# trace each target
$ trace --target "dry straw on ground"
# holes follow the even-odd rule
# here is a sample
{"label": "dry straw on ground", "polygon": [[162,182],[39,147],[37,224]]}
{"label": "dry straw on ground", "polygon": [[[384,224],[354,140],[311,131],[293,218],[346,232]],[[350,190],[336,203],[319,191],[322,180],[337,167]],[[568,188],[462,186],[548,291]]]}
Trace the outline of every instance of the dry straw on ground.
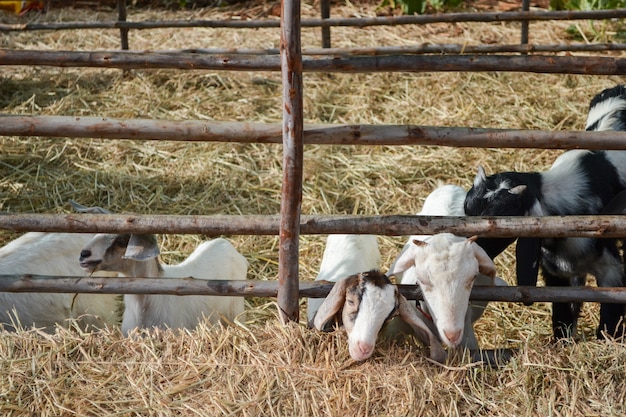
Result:
{"label": "dry straw on ground", "polygon": [[[372,359],[359,364],[349,360],[344,333],[321,334],[306,329],[303,323],[283,327],[278,324],[272,299],[247,299],[249,310],[237,325],[180,333],[163,332],[125,340],[117,328],[89,335],[61,329],[53,336],[27,331],[0,336],[0,409],[3,415],[235,415],[239,416],[338,415],[474,415],[497,416],[556,415],[560,416],[625,415],[624,345],[594,340],[598,306],[586,305],[581,322],[581,343],[551,345],[549,305],[526,307],[511,303],[493,303],[476,327],[482,346],[519,348],[514,360],[497,371],[466,362],[443,367],[425,360],[421,347],[381,346]],[[149,142],[0,137],[0,209],[15,212],[67,212],[70,197],[86,205],[102,205],[116,212],[188,214],[275,214],[279,212],[282,152],[277,145]],[[623,81],[618,77],[602,77],[507,73],[439,73],[305,74],[305,119],[311,123],[410,124],[558,130],[583,128],[589,99],[602,89]],[[130,71],[62,68],[4,67],[0,79],[0,111],[4,113],[271,122],[281,121],[280,74],[197,71]],[[489,170],[544,170],[561,151],[494,149],[490,150],[425,147],[306,146],[305,152],[303,214],[403,214],[416,212],[438,180],[469,187],[479,162]],[[332,29],[333,46],[340,47],[437,43],[517,43],[520,24],[460,24]],[[277,29],[232,30],[206,28],[134,31],[130,33],[131,49],[155,50],[203,47],[279,47]],[[13,33],[0,37],[0,48],[98,50],[119,48],[117,30]],[[277,273],[277,239],[273,237],[229,236],[250,263],[250,279],[274,280]],[[267,17],[271,4],[179,11],[129,9],[130,20],[201,18]],[[612,38],[618,23],[591,25],[587,22],[531,23],[531,42],[558,43],[571,40],[566,30],[570,25],[588,37]],[[29,20],[56,21],[114,19],[112,10],[53,8],[45,15],[30,14],[21,18],[2,13],[0,19],[9,22]],[[301,236],[301,279],[313,279],[317,273],[325,237]],[[163,235],[161,239],[165,262],[179,262],[204,237]],[[375,16],[374,6],[347,3],[333,6],[332,16]],[[379,237],[385,269],[403,244],[403,237]],[[507,252],[496,261],[500,275],[512,284],[512,255]],[[319,47],[320,29],[302,29],[303,47]],[[304,16],[317,17],[319,5],[307,3],[302,6]],[[3,231],[0,240],[4,243],[15,236]]]}

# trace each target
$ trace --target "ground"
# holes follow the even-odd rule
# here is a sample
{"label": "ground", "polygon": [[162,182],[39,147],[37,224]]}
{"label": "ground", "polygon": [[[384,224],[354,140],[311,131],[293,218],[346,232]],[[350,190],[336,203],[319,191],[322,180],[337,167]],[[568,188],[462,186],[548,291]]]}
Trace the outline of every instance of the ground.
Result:
{"label": "ground", "polygon": [[[273,299],[248,298],[248,312],[229,328],[201,328],[184,333],[164,332],[124,339],[117,328],[86,334],[73,329],[47,335],[32,331],[0,335],[0,409],[4,415],[217,415],[339,415],[552,415],[579,416],[624,414],[624,347],[620,343],[596,341],[597,305],[586,304],[581,321],[579,342],[551,343],[550,306],[542,302],[528,307],[514,303],[492,303],[475,329],[483,348],[508,347],[519,351],[511,362],[497,371],[467,361],[440,366],[429,362],[421,345],[379,346],[372,360],[358,363],[350,360],[342,331],[324,334],[307,329],[304,322],[280,326]],[[278,145],[195,143],[54,138],[0,137],[0,211],[66,214],[70,197],[86,205],[100,205],[118,213],[181,214],[275,214],[279,211],[283,153]],[[381,73],[371,74],[306,73],[304,109],[306,123],[492,127],[546,130],[582,130],[590,98],[602,89],[623,82],[623,78],[493,72],[479,73]],[[135,71],[17,66],[4,68],[0,76],[0,109],[1,113],[157,119],[281,123],[280,74],[268,72],[141,70]],[[440,181],[470,187],[479,163],[488,170],[545,170],[562,151],[394,146],[311,146],[306,146],[302,214],[405,214],[418,212],[426,196]],[[519,42],[520,24],[455,23],[447,24],[332,29],[333,46],[342,48],[433,43],[480,44],[490,42],[513,44]],[[199,28],[130,31],[131,48],[138,51],[207,47],[278,48],[279,38],[275,29],[240,30]],[[0,40],[0,48],[64,50],[118,50],[119,30],[6,33]],[[621,22],[532,22],[531,42],[550,44],[575,41],[580,33],[590,42],[613,41]],[[250,263],[249,279],[275,280],[277,276],[277,239],[272,236],[227,236]],[[223,18],[242,16],[270,16],[273,3],[178,11],[129,7],[129,20]],[[50,9],[46,15],[0,15],[2,22],[115,19],[111,8]],[[300,239],[300,279],[313,280],[317,274],[326,236],[304,235]],[[194,235],[160,235],[164,262],[180,262],[206,236]],[[333,6],[333,16],[375,16],[378,12],[372,4],[340,3]],[[384,268],[388,267],[404,244],[405,236],[379,236]],[[512,251],[496,259],[498,274],[514,285]],[[320,29],[302,28],[303,48],[320,47]],[[305,2],[301,5],[304,17],[318,17],[319,5]],[[4,243],[16,235],[3,231],[0,237]]]}

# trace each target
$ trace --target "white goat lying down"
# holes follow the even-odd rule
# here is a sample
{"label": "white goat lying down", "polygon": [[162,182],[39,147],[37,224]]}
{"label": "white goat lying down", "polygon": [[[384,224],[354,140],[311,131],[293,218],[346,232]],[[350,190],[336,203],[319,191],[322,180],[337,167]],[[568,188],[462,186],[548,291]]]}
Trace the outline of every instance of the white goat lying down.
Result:
{"label": "white goat lying down", "polygon": [[[74,318],[81,329],[86,330],[119,323],[120,297],[110,294],[39,293],[22,293],[0,292],[0,321],[6,330],[14,330],[18,327],[40,327],[47,332],[53,332],[56,324],[67,326],[67,319]],[[76,276],[84,276],[84,272],[76,262],[76,255],[94,234],[54,233],[30,232],[12,241],[0,249],[0,274],[29,274],[71,277]],[[114,272],[99,275],[117,276]]]}
{"label": "white goat lying down", "polygon": [[[411,236],[402,251],[388,272],[389,276],[401,276],[401,284],[419,285],[424,298],[422,308],[430,314],[443,343],[450,347],[460,346],[472,350],[479,349],[472,325],[482,314],[487,304],[486,302],[474,302],[469,306],[469,297],[473,285],[506,286],[506,282],[497,277],[495,265],[482,248],[475,243],[476,237],[466,238],[447,233],[443,233],[430,236]],[[433,191],[427,198],[419,215],[442,216],[464,216],[463,205],[466,193],[460,186],[444,185]]]}
{"label": "white goat lying down", "polygon": [[348,335],[349,352],[352,358],[359,361],[367,359],[372,355],[378,335],[383,325],[393,317],[398,316],[412,327],[420,340],[430,347],[430,355],[432,359],[441,362],[445,361],[446,354],[435,334],[435,328],[427,324],[428,320],[404,296],[400,295],[395,285],[384,275],[376,270],[354,273],[348,276],[346,271],[357,271],[380,262],[380,256],[375,236],[367,235],[329,235],[319,274],[316,280],[336,281],[332,289],[319,307],[309,305],[309,325],[319,330],[325,330],[328,324],[335,321],[343,325]]}
{"label": "white goat lying down", "polygon": [[[146,277],[179,278],[189,277],[211,280],[246,280],[248,262],[227,240],[221,238],[202,243],[186,260],[177,265],[161,265],[157,258],[159,251],[155,235],[125,234],[98,234],[80,250],[80,266],[88,272],[103,271],[115,271],[126,277]],[[133,328],[194,328],[204,316],[209,318],[211,324],[220,321],[221,316],[230,321],[245,310],[243,297],[213,296],[183,296],[156,294],[125,294],[124,299],[125,306],[122,323],[122,331],[125,336]]]}
{"label": "white goat lying down", "polygon": [[[39,293],[20,293],[0,292],[0,321],[6,330],[14,331],[18,327],[28,328],[32,326],[40,328],[47,332],[53,332],[56,324],[68,326],[68,319],[73,318],[81,329],[89,330],[119,323],[120,297],[112,294]],[[9,275],[14,274],[31,274],[69,277],[76,276],[84,276],[84,271],[76,264],[76,253],[95,235],[91,234],[29,232],[10,242],[0,249],[0,273]],[[101,214],[108,212],[98,207],[87,207],[71,202],[75,209],[80,212]],[[117,276],[117,273],[102,273],[98,276]]]}

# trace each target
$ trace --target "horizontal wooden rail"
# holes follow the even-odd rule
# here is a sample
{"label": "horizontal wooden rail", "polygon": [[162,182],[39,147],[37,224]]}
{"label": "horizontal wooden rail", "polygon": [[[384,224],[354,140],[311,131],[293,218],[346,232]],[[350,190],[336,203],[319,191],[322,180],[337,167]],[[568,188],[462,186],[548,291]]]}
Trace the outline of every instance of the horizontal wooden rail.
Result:
{"label": "horizontal wooden rail", "polygon": [[[611,238],[626,237],[626,215],[520,217],[465,217],[398,215],[381,216],[339,215],[316,216],[302,215],[301,220],[301,234],[317,234],[364,233],[401,236],[415,234],[432,234],[448,232],[464,236],[503,237],[531,236],[536,237],[578,237]],[[53,214],[8,214],[0,215],[0,229],[22,232],[31,231],[89,233],[145,233],[221,235],[278,235],[280,219],[278,215],[147,215]]]}
{"label": "horizontal wooden rail", "polygon": [[[304,125],[304,144],[372,145],[428,145],[462,147],[507,148],[578,149],[626,150],[626,132],[545,131],[454,127],[437,127],[410,125]],[[0,136],[29,136],[114,139],[228,142],[282,144],[282,124],[273,124],[236,122],[209,122],[196,120],[182,121],[143,119],[122,119],[74,116],[38,116],[0,115]]]}
{"label": "horizontal wooden rail", "polygon": [[[209,295],[259,297],[276,297],[278,289],[278,282],[257,280],[231,281],[205,280],[189,278],[170,278],[166,279],[150,278],[78,277],[57,277],[34,275],[0,275],[0,292],[35,292],[80,293],[133,294],[166,294],[183,296],[188,295]],[[527,287],[521,286],[499,287],[487,287],[475,286],[472,290],[470,299],[480,301],[535,302],[579,302],[626,303],[626,288],[568,287]],[[299,281],[299,297],[322,298],[326,296],[334,284],[324,281]],[[398,285],[400,291],[407,299],[423,299],[418,285]]]}
{"label": "horizontal wooden rail", "polygon": [[[302,63],[304,72],[368,73],[385,72],[521,72],[560,74],[603,75],[626,75],[626,58],[584,56],[553,56],[525,55],[521,56],[473,55],[433,55],[392,55],[357,57],[343,57],[321,58],[303,57]],[[110,51],[87,52],[32,50],[20,50],[0,49],[0,66],[13,65],[31,65],[62,67],[87,67],[129,69],[151,69],[166,68],[186,70],[270,71],[280,71],[280,56],[268,56],[214,55],[186,53],[179,54],[150,52]]]}
{"label": "horizontal wooden rail", "polygon": [[[440,54],[445,53],[449,54],[500,53],[562,52],[587,52],[620,51],[626,50],[626,43],[569,44],[556,44],[550,45],[528,44],[492,45],[439,44],[426,43],[408,46],[367,47],[345,48],[306,48],[302,50],[303,55],[357,56],[378,55],[427,54]],[[154,51],[158,53],[170,53],[174,54],[183,53],[212,54],[219,54],[226,55],[230,54],[243,55],[278,55],[281,51],[277,48],[194,48],[190,49]]]}
{"label": "horizontal wooden rail", "polygon": [[[626,9],[614,9],[610,10],[578,11],[541,11],[511,12],[449,13],[409,16],[400,16],[356,18],[302,19],[301,27],[331,27],[335,26],[354,27],[442,23],[449,22],[502,22],[525,21],[574,20],[626,18]],[[211,28],[277,28],[281,25],[279,19],[253,20],[174,20],[133,22],[129,21],[120,21],[37,23],[0,24],[0,32],[38,30],[97,29],[143,29],[200,27]]]}

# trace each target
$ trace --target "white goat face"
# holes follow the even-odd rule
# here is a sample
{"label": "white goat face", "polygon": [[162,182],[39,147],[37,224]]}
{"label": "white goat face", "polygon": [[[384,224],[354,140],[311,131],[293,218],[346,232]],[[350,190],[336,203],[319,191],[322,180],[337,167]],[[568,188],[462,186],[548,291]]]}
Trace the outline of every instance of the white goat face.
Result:
{"label": "white goat face", "polygon": [[[431,315],[444,344],[453,347],[458,345],[462,339],[466,313],[468,308],[470,294],[475,278],[478,273],[478,263],[469,244],[464,241],[451,244],[437,239],[432,242],[430,238],[427,244],[418,240],[416,244],[418,249],[415,254],[415,272],[417,283],[419,284]],[[440,243],[445,243],[446,247],[441,248]]]}
{"label": "white goat face", "polygon": [[96,234],[92,240],[85,245],[80,254],[79,260],[80,266],[89,273],[97,271],[119,271],[125,255],[131,236],[130,234]]}
{"label": "white goat face", "polygon": [[382,281],[377,279],[371,280],[367,279],[360,281],[358,287],[350,287],[346,294],[346,301],[342,314],[343,323],[348,336],[348,344],[351,357],[356,360],[365,360],[371,356],[379,333],[384,323],[391,318],[397,307],[397,289],[388,280]]}
{"label": "white goat face", "polygon": [[443,343],[451,347],[458,346],[462,340],[466,314],[468,309],[470,293],[476,276],[479,272],[495,278],[495,265],[482,249],[474,243],[475,238],[467,239],[446,233],[431,236],[426,241],[414,240],[412,245],[400,255],[391,274],[404,272],[402,284],[419,284],[430,313]]}
{"label": "white goat face", "polygon": [[323,330],[327,328],[326,324],[332,320],[342,321],[348,335],[349,351],[352,358],[359,361],[367,359],[372,355],[378,334],[385,322],[397,315],[402,320],[411,326],[419,339],[430,347],[430,356],[434,361],[443,362],[446,356],[440,341],[436,337],[432,323],[399,293],[396,286],[384,275],[375,269],[368,272],[352,275],[337,281],[318,310],[310,325],[319,330]]}
{"label": "white goat face", "polygon": [[339,316],[348,336],[349,351],[352,358],[359,361],[365,360],[372,355],[379,332],[385,322],[393,316],[398,306],[398,296],[397,289],[386,276],[376,270],[349,276],[338,281],[330,292],[317,312],[314,321],[314,327],[320,330],[324,328],[326,323],[334,317]]}
{"label": "white goat face", "polygon": [[96,234],[92,240],[85,245],[80,254],[79,260],[81,267],[90,273],[97,271],[114,271],[126,274],[135,261],[144,261],[155,258],[159,255],[159,250],[155,235],[149,234]]}

